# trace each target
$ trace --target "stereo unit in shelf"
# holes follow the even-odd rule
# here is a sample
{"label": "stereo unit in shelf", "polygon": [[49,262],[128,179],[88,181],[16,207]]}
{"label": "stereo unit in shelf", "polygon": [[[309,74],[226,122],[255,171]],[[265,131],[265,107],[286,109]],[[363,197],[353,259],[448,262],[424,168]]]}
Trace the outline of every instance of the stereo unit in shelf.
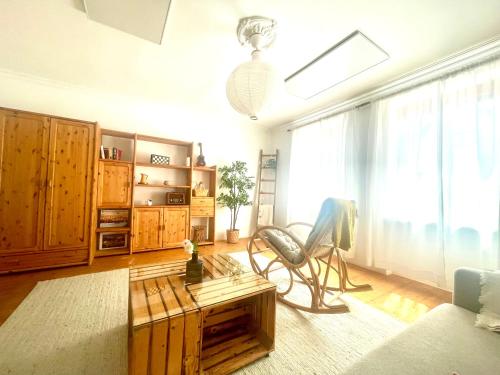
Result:
{"label": "stereo unit in shelf", "polygon": [[167,205],[184,205],[186,201],[185,198],[185,193],[183,192],[167,192],[166,195],[166,199]]}

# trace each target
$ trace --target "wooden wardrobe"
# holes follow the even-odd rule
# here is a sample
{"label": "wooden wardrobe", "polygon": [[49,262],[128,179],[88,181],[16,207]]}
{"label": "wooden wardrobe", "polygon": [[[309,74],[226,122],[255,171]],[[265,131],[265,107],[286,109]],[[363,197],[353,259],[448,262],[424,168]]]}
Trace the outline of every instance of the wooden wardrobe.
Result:
{"label": "wooden wardrobe", "polygon": [[88,122],[60,118],[0,108],[0,272],[5,272],[77,264],[87,264],[90,260],[90,249],[93,244],[92,226],[94,220],[92,215],[95,198],[93,194],[95,182],[94,167],[97,158],[96,139],[97,124]]}

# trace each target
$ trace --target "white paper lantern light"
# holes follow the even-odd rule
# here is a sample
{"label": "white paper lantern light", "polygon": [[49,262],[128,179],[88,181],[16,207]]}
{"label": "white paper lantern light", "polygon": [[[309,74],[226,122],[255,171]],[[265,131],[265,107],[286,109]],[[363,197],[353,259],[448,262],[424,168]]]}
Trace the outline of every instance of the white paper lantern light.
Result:
{"label": "white paper lantern light", "polygon": [[226,95],[232,107],[238,112],[248,116],[253,120],[257,120],[259,113],[267,107],[274,97],[279,96],[280,89],[283,85],[283,81],[275,68],[270,64],[261,59],[261,50],[270,46],[273,42],[275,38],[275,30],[276,22],[268,18],[256,16],[241,19],[238,25],[237,32],[238,39],[242,45],[250,45],[254,48],[251,61],[240,64],[230,75],[226,85]]}
{"label": "white paper lantern light", "polygon": [[279,94],[279,85],[283,83],[280,76],[274,67],[270,64],[260,59],[260,51],[254,51],[252,54],[252,60],[241,64],[232,72],[227,82],[226,89],[227,97],[232,107],[238,112],[242,114],[247,115],[253,120],[257,120],[259,113],[266,108],[273,98]]}

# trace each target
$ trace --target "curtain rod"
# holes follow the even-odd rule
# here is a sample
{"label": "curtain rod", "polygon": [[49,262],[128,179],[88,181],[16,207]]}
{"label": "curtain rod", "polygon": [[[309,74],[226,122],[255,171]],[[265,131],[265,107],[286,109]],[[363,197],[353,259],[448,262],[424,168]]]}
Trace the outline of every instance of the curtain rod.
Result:
{"label": "curtain rod", "polygon": [[286,128],[288,132],[311,124],[320,120],[371,104],[374,101],[389,97],[402,92],[410,90],[417,87],[455,74],[463,70],[500,58],[500,35],[468,49],[460,52],[404,75],[367,93],[348,100],[336,105],[331,105],[291,122],[286,123],[282,127]]}

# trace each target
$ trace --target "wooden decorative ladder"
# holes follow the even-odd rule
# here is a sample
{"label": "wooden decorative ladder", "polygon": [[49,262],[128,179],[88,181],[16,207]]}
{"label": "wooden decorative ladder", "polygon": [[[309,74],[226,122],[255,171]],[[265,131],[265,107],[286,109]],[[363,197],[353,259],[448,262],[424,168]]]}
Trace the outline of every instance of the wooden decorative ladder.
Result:
{"label": "wooden decorative ladder", "polygon": [[[259,164],[257,182],[257,198],[256,223],[257,228],[264,225],[274,225],[276,200],[277,177],[278,167],[278,161],[279,151],[277,150],[271,154],[264,154],[262,150],[260,150],[259,157]],[[256,244],[257,247],[265,249],[265,245],[260,246]]]}

